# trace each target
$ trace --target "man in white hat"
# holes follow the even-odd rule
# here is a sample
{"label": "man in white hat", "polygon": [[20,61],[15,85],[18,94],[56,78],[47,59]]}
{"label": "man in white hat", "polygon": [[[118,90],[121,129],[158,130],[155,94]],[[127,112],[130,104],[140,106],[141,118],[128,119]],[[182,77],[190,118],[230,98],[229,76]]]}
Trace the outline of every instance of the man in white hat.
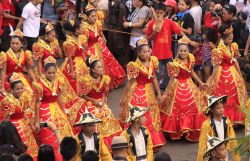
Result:
{"label": "man in white hat", "polygon": [[90,112],[89,113],[86,106],[86,110],[85,112],[81,117],[80,121],[75,124],[74,126],[82,126],[82,129],[78,136],[79,141],[80,140],[81,149],[81,153],[82,157],[83,155],[86,151],[94,151],[98,153],[99,157],[99,161],[112,161],[112,157],[105,144],[102,137],[98,134],[100,133],[96,133],[96,125],[94,124],[99,123],[103,121],[99,119],[94,117]]}
{"label": "man in white hat", "polygon": [[208,137],[206,153],[205,154],[203,157],[205,160],[212,161],[227,161],[227,157],[226,142],[225,140],[220,140],[219,138],[215,137]]}
{"label": "man in white hat", "polygon": [[[197,161],[204,161],[203,157],[205,153],[206,149],[206,144],[208,140],[208,135],[216,137],[222,140],[230,138],[236,138],[235,133],[231,122],[228,118],[224,116],[224,104],[227,100],[227,96],[216,97],[214,96],[208,96],[208,106],[206,110],[205,111],[205,115],[209,116],[208,117],[203,123],[202,125],[201,132],[199,140],[199,146],[197,158]],[[238,144],[236,140],[230,140],[228,143],[227,150],[231,152],[234,161],[240,161],[241,159],[240,155],[235,153],[234,152],[234,148],[236,148]]]}
{"label": "man in white hat", "polygon": [[121,135],[126,137],[128,141],[128,144],[132,146],[130,147],[129,148],[129,158],[133,161],[153,161],[153,145],[151,137],[148,129],[142,126],[142,125],[145,121],[145,117],[143,115],[147,112],[148,108],[132,107],[130,110],[130,116],[128,120],[131,123],[127,130],[123,131]]}
{"label": "man in white hat", "polygon": [[128,144],[127,139],[123,136],[115,136],[112,140],[112,147],[113,161],[130,161],[130,159],[128,157]]}

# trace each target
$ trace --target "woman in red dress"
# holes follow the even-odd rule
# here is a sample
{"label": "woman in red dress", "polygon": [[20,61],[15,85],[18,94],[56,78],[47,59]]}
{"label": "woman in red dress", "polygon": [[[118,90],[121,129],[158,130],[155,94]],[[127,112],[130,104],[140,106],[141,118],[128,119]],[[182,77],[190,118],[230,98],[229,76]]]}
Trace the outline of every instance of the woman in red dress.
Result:
{"label": "woman in red dress", "polygon": [[219,29],[221,35],[221,39],[219,43],[217,48],[212,51],[212,63],[214,66],[213,72],[210,78],[207,82],[208,86],[209,86],[208,90],[208,94],[211,95],[220,96],[227,95],[228,97],[227,101],[224,106],[225,112],[225,116],[229,117],[232,122],[238,124],[243,124],[245,119],[244,114],[240,110],[246,108],[246,104],[248,97],[247,92],[243,78],[240,69],[237,59],[237,57],[239,54],[238,46],[236,43],[232,43],[233,37],[233,30],[230,26],[226,25],[222,25]]}
{"label": "woman in red dress", "polygon": [[61,70],[68,79],[71,85],[77,94],[79,95],[79,81],[84,75],[88,73],[88,69],[85,63],[86,57],[86,53],[84,49],[82,46],[86,41],[86,37],[80,34],[82,33],[81,21],[78,21],[74,23],[73,21],[66,21],[63,25],[64,29],[66,32],[66,40],[63,45],[63,49],[66,56],[67,57],[61,67]]}
{"label": "woman in red dress", "polygon": [[82,79],[81,88],[81,94],[88,102],[88,111],[90,112],[96,117],[102,120],[102,123],[98,124],[98,133],[99,131],[103,138],[104,136],[104,141],[108,148],[111,149],[112,138],[117,135],[119,135],[122,130],[122,129],[107,104],[107,99],[106,97],[109,91],[109,86],[110,80],[109,76],[103,74],[103,65],[99,59],[98,60],[95,56],[91,56],[87,58],[86,63],[90,69],[90,74],[86,76]]}
{"label": "woman in red dress", "polygon": [[[145,125],[149,130],[151,134],[153,142],[154,147],[162,145],[166,143],[165,139],[161,130],[160,114],[158,100],[161,100],[161,94],[159,86],[155,75],[155,71],[158,70],[158,61],[156,57],[150,56],[148,43],[145,39],[141,39],[136,43],[138,55],[138,59],[134,62],[130,62],[127,66],[128,77],[129,81],[122,96],[121,101],[120,121],[123,126],[127,126],[127,121],[129,117],[129,112],[130,106],[139,106],[142,108],[150,108],[145,114],[146,119]],[[155,90],[157,93],[157,100],[155,95]]]}
{"label": "woman in red dress", "polygon": [[1,82],[1,86],[0,91],[3,92],[9,89],[10,87],[8,82],[7,79],[13,72],[20,73],[20,78],[26,89],[32,91],[31,85],[28,78],[22,74],[23,72],[27,71],[31,80],[32,81],[36,81],[35,77],[31,68],[33,65],[32,55],[30,51],[26,50],[25,52],[22,48],[23,42],[23,34],[19,29],[11,33],[11,41],[10,48],[6,53],[2,52],[1,51],[0,58],[0,62]]}
{"label": "woman in red dress", "polygon": [[101,23],[97,20],[97,12],[94,7],[93,7],[89,4],[88,4],[85,10],[87,18],[87,21],[82,23],[83,30],[82,34],[86,36],[87,40],[87,48],[90,52],[90,54],[94,55],[100,59],[104,65],[104,69],[106,76],[107,74],[111,78],[110,87],[111,88],[116,88],[123,84],[126,78],[126,75],[124,70],[122,67],[114,57],[107,47],[106,44],[106,40],[103,34],[102,29]]}
{"label": "woman in red dress", "polygon": [[56,62],[54,58],[50,56],[44,60],[44,75],[41,76],[38,83],[33,83],[37,97],[35,112],[35,127],[38,132],[39,144],[49,144],[53,147],[55,151],[59,153],[58,148],[59,143],[58,143],[55,135],[53,134],[57,131],[51,131],[49,128],[45,127],[40,128],[40,123],[45,122],[52,122],[56,127],[62,138],[66,136],[73,136],[72,129],[67,117],[63,111],[63,106],[62,106],[60,81],[56,77],[57,71]]}
{"label": "woman in red dress", "polygon": [[[50,56],[54,58],[62,58],[62,51],[56,38],[56,33],[54,28],[53,25],[49,24],[45,27],[45,36],[40,38],[39,38],[38,42],[33,45],[33,53],[35,60],[37,60],[38,64],[38,68],[39,78],[44,72],[44,60]],[[57,73],[57,78],[59,81],[60,79],[62,104],[64,105],[68,117],[72,125],[80,119],[80,115],[77,112],[82,110],[81,108],[86,105],[86,101],[77,96],[76,92],[75,91],[68,80],[68,79],[58,68]],[[82,59],[81,56],[79,59],[83,60]],[[78,64],[81,63],[80,61]],[[72,79],[71,76],[70,79]]]}
{"label": "woman in red dress", "polygon": [[198,141],[200,132],[201,126],[205,118],[201,112],[205,106],[205,101],[203,95],[195,84],[192,79],[193,78],[199,83],[202,88],[206,87],[206,84],[203,83],[195,73],[193,69],[195,63],[195,59],[193,55],[189,53],[188,42],[187,38],[183,37],[180,41],[179,39],[178,53],[177,57],[171,62],[167,64],[169,75],[171,79],[163,95],[163,102],[161,106],[161,116],[163,124],[162,128],[168,135],[172,140],[179,139],[185,135],[185,138],[190,141]]}
{"label": "woman in red dress", "polygon": [[37,156],[38,150],[38,146],[34,136],[33,133],[31,126],[30,127],[31,123],[27,116],[30,112],[30,107],[31,105],[29,101],[30,94],[27,93],[30,91],[24,92],[24,86],[20,78],[20,74],[17,73],[13,73],[11,77],[9,79],[10,87],[12,92],[11,93],[7,92],[6,93],[4,97],[0,103],[0,112],[3,117],[4,121],[10,121],[16,128],[23,142],[27,147],[27,151],[32,157]]}

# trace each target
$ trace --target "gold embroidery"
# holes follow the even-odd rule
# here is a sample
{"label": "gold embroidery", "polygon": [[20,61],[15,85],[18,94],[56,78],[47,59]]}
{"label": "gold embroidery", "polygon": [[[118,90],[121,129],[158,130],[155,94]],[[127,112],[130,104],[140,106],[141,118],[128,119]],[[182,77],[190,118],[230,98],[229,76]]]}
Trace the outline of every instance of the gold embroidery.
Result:
{"label": "gold embroidery", "polygon": [[9,49],[6,54],[15,62],[18,67],[23,67],[21,66],[24,60],[24,55],[25,55],[23,50],[21,50],[19,59],[17,58],[15,53],[14,53],[12,49]]}

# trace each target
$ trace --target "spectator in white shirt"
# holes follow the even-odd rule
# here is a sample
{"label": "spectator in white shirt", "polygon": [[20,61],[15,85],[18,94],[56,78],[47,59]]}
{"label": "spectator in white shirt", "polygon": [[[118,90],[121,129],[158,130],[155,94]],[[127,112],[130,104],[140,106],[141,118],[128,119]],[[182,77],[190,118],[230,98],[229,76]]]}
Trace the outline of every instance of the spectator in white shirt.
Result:
{"label": "spectator in white shirt", "polygon": [[32,0],[26,5],[25,6],[23,9],[22,15],[17,26],[17,29],[22,27],[23,25],[23,32],[27,42],[27,48],[28,50],[32,50],[32,44],[36,42],[39,35],[40,26],[40,22],[41,23],[47,24],[47,22],[41,19],[41,2],[42,4],[43,0]]}
{"label": "spectator in white shirt", "polygon": [[190,11],[189,11],[194,20],[194,32],[195,34],[199,34],[201,33],[201,29],[202,13],[202,9],[198,2],[198,0],[190,0],[191,4],[191,6]]}

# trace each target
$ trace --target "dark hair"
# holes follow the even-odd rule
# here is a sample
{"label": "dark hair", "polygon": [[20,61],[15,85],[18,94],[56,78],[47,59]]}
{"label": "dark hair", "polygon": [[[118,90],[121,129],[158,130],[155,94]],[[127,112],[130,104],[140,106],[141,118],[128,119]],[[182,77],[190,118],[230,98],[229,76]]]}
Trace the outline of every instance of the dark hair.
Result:
{"label": "dark hair", "polygon": [[158,3],[157,5],[156,3],[155,10],[161,10],[165,12],[166,12],[166,5],[162,3]]}
{"label": "dark hair", "polygon": [[90,57],[90,55],[86,60],[86,65],[90,68],[90,75],[93,75],[93,71],[91,69],[94,69],[95,65],[96,67],[97,62],[99,62],[99,60],[95,60],[91,63],[89,63]]}
{"label": "dark hair", "polygon": [[230,26],[226,24],[222,24],[218,29],[218,31],[221,35],[222,40],[223,39],[228,38],[226,37],[230,34],[224,34],[225,31],[231,27],[232,26]]}
{"label": "dark hair", "polygon": [[237,11],[236,7],[233,5],[229,4],[225,4],[224,7],[224,8],[229,14],[233,14],[233,16],[235,16]]}
{"label": "dark hair", "polygon": [[20,156],[17,161],[33,161],[33,159],[30,155],[26,154],[24,154]]}
{"label": "dark hair", "polygon": [[19,134],[16,128],[11,122],[7,121],[3,121],[1,124],[0,129],[0,145],[6,144],[13,145],[14,147],[14,153],[15,155],[19,155],[23,154],[27,150],[27,146],[23,143]]}
{"label": "dark hair", "polygon": [[171,161],[171,159],[168,153],[164,152],[165,151],[161,151],[157,153],[156,154],[154,160],[155,161]]}
{"label": "dark hair", "polygon": [[13,155],[14,154],[14,150],[15,150],[14,146],[9,144],[3,144],[5,145],[1,145],[0,148],[0,155]]}
{"label": "dark hair", "polygon": [[77,144],[76,139],[75,139],[72,137],[67,137],[63,138],[63,139],[60,145],[60,152],[63,158],[63,159],[68,160],[72,159],[75,155],[77,151]]}
{"label": "dark hair", "polygon": [[10,155],[1,155],[0,157],[0,161],[15,161],[14,157]]}
{"label": "dark hair", "polygon": [[180,45],[179,43],[177,48],[178,50],[180,46],[184,46],[183,45],[188,47],[189,50],[189,45],[185,43],[180,43]]}
{"label": "dark hair", "polygon": [[217,40],[217,36],[215,36],[214,31],[212,28],[204,28],[204,32],[203,30],[204,36],[205,34],[207,38],[208,40],[208,41],[213,43],[216,44]]}
{"label": "dark hair", "polygon": [[186,5],[190,6],[191,4],[190,0],[183,0],[186,4]]}
{"label": "dark hair", "polygon": [[46,72],[50,67],[54,67],[57,68],[56,64],[54,63],[48,63],[46,64],[45,64],[44,68]]}
{"label": "dark hair", "polygon": [[93,10],[87,11],[85,11],[86,16],[90,16],[91,14],[92,13],[97,11],[94,9]]}
{"label": "dark hair", "polygon": [[70,22],[71,21],[66,21],[63,23],[63,27],[65,31],[69,31],[70,32],[75,33],[76,29],[79,29],[81,27],[82,21],[76,21],[73,26]]}
{"label": "dark hair", "polygon": [[12,89],[14,89],[17,84],[22,83],[22,82],[23,81],[19,80],[17,81],[16,81],[12,83],[10,83],[11,90]]}
{"label": "dark hair", "polygon": [[17,35],[13,35],[15,36],[11,36],[11,40],[14,39],[18,39],[22,44],[23,42],[23,38]]}
{"label": "dark hair", "polygon": [[88,151],[87,151],[82,155],[81,160],[84,161],[99,161],[99,157],[97,153],[94,151],[90,151],[92,150]]}
{"label": "dark hair", "polygon": [[221,0],[211,0],[210,3],[212,2],[216,4],[221,4],[222,3]]}
{"label": "dark hair", "polygon": [[47,144],[40,146],[38,154],[38,161],[55,161],[55,157],[53,147],[50,145]]}

